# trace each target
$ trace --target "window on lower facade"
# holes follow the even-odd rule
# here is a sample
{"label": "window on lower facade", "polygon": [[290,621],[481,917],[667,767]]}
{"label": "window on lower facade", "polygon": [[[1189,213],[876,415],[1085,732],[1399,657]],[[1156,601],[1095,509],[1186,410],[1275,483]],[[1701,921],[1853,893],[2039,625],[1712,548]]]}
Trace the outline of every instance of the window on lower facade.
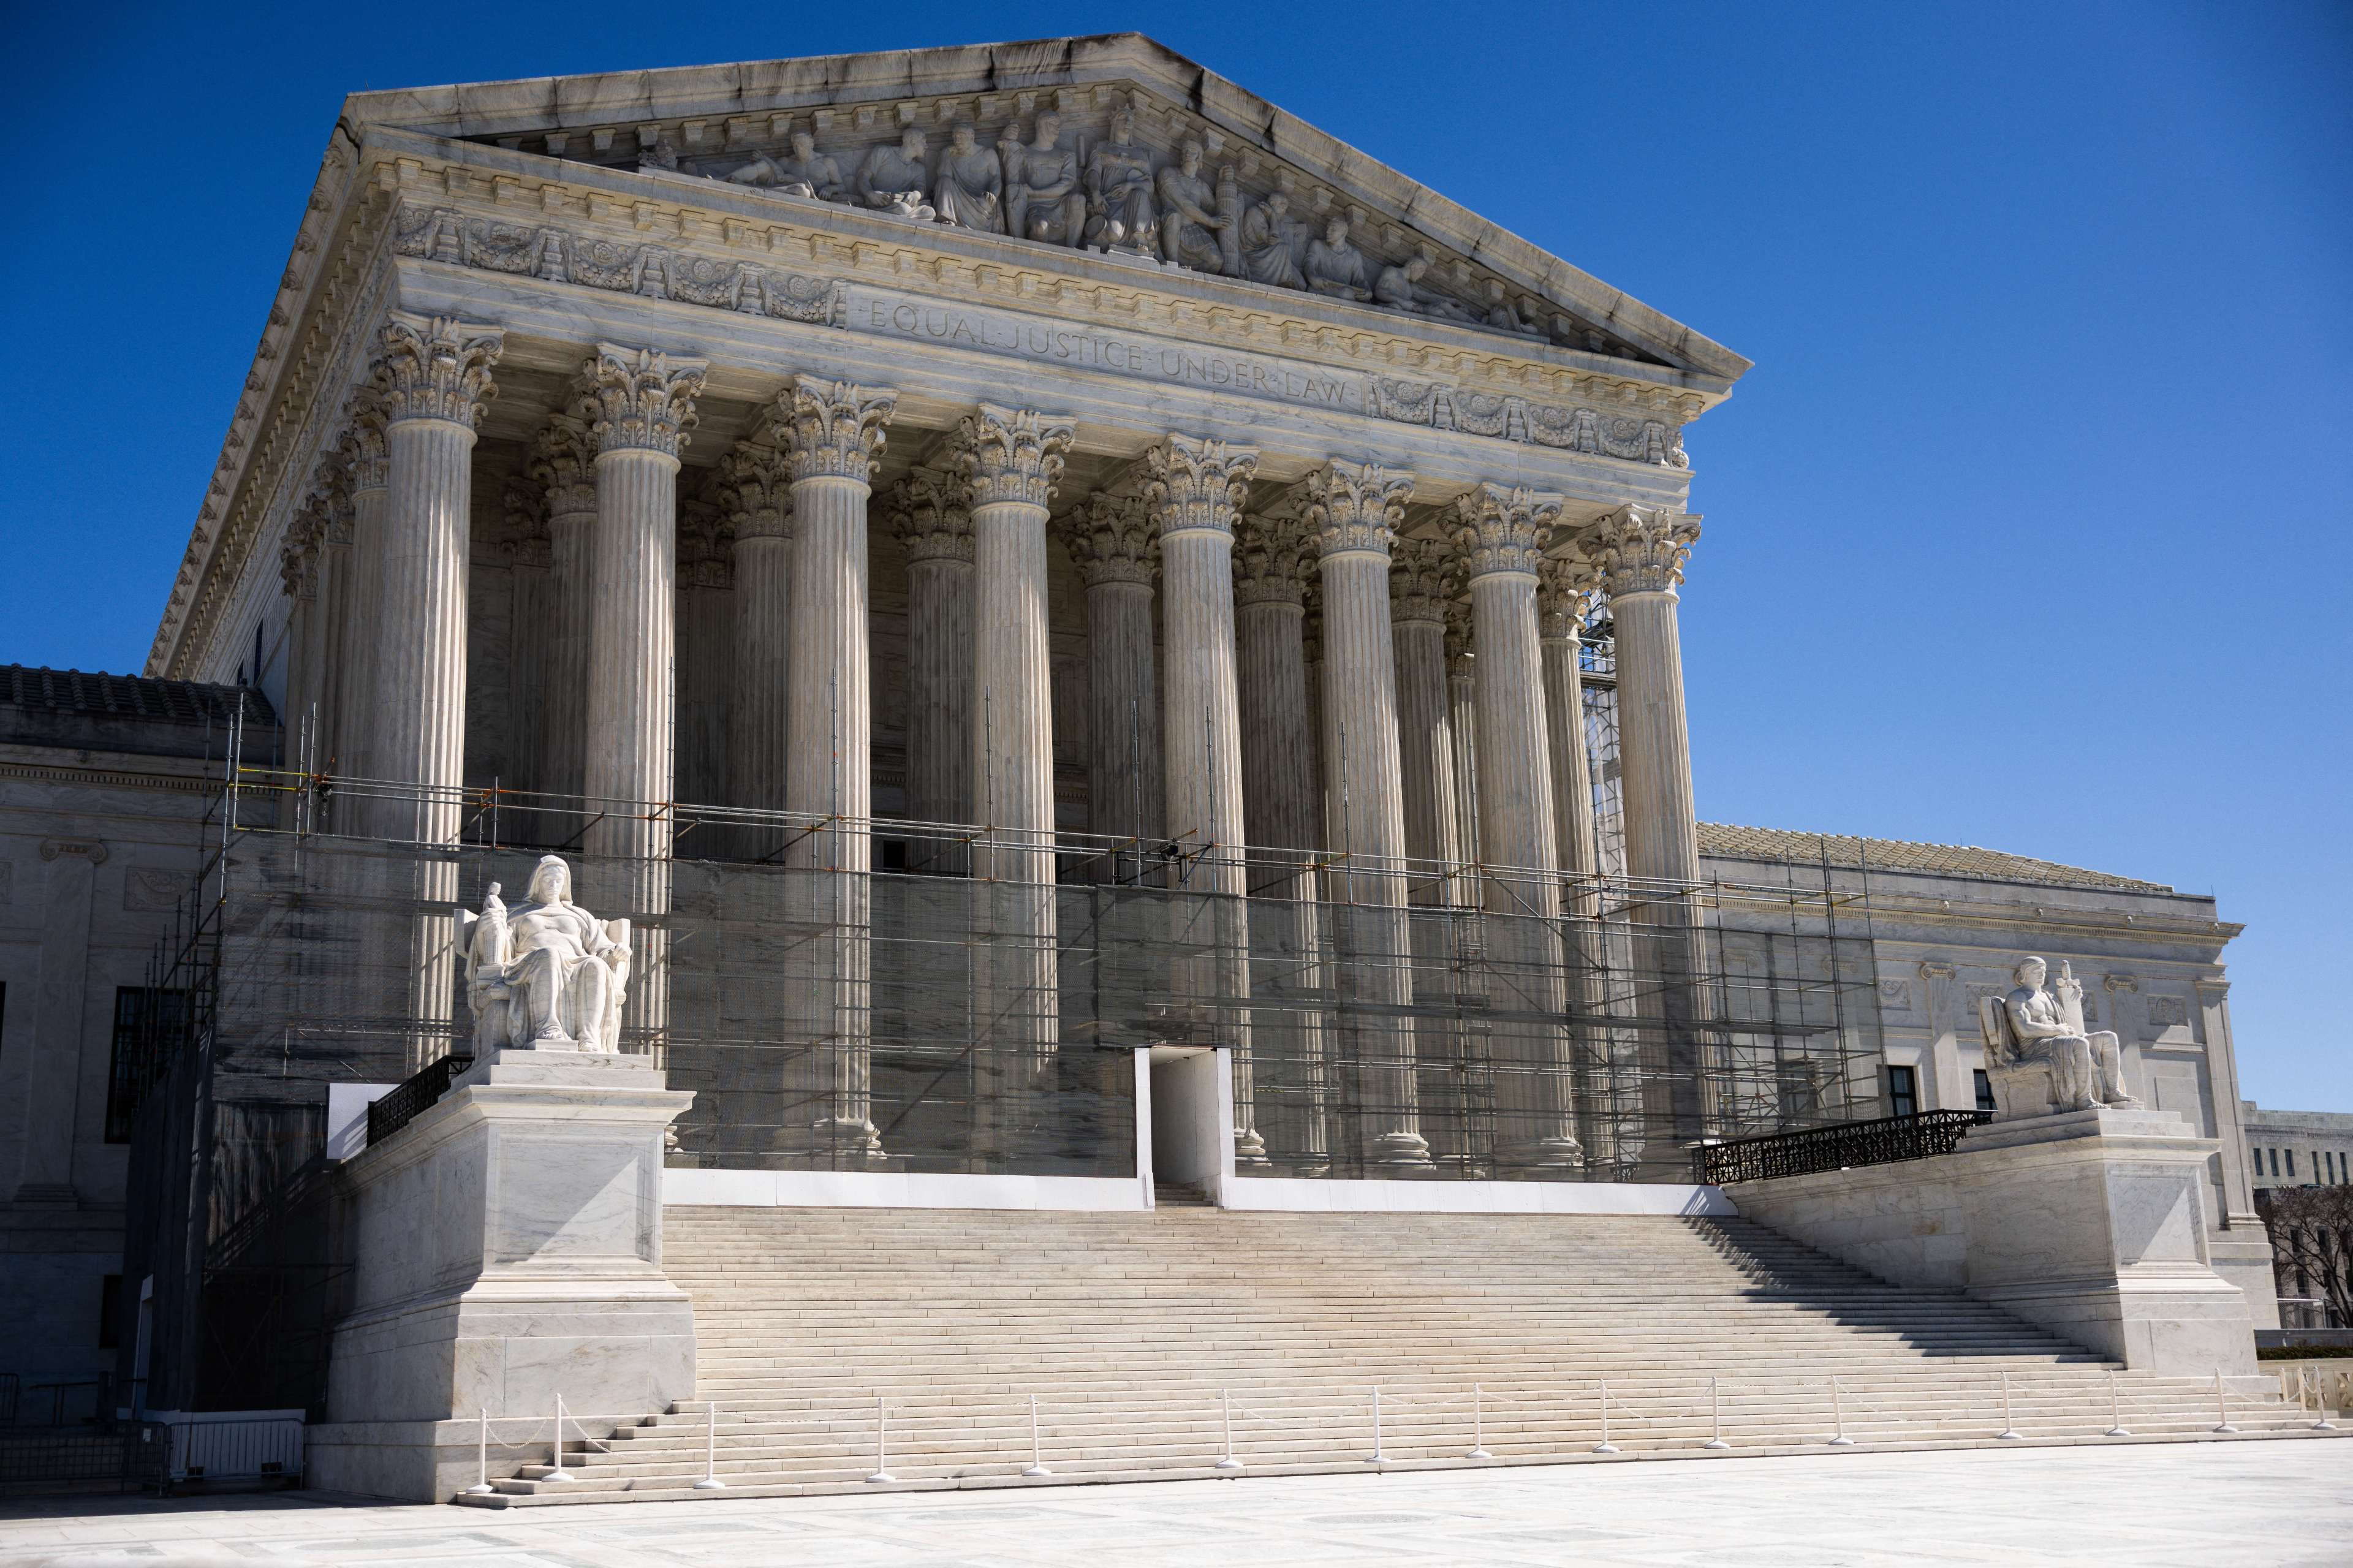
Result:
{"label": "window on lower facade", "polygon": [[1973,1079],[1976,1109],[1981,1111],[1991,1112],[1998,1110],[1990,1084],[1989,1072],[1985,1069],[1974,1069]]}
{"label": "window on lower facade", "polygon": [[161,1071],[185,1020],[185,992],[169,987],[118,986],[104,1134],[107,1143],[129,1142],[138,1105]]}
{"label": "window on lower facade", "polygon": [[1886,1069],[1890,1114],[1896,1116],[1912,1117],[1918,1112],[1917,1068],[1907,1066],[1889,1066]]}

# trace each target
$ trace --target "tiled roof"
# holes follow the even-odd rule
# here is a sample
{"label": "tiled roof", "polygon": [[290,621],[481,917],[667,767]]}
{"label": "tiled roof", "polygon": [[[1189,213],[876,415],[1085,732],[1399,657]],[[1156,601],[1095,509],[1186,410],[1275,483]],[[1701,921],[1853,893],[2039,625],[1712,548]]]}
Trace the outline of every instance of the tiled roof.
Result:
{"label": "tiled roof", "polygon": [[79,715],[199,724],[208,721],[225,722],[241,708],[248,724],[275,725],[277,719],[263,694],[251,689],[178,680],[11,665],[0,668],[0,706]]}
{"label": "tiled roof", "polygon": [[1833,867],[1926,873],[2052,886],[2154,893],[2172,893],[2169,886],[1989,849],[1746,826],[1701,823],[1697,833],[1704,856],[1789,863],[1821,864],[1825,859]]}

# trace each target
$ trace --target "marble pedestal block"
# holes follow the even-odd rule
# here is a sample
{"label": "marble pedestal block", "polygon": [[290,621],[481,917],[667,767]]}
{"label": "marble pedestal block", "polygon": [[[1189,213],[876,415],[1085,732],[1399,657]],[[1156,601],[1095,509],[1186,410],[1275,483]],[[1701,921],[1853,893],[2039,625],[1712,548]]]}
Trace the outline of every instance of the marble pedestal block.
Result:
{"label": "marble pedestal block", "polygon": [[2169,1111],[2099,1108],[1978,1126],[1950,1156],[1738,1184],[1726,1191],[1743,1215],[1897,1284],[1960,1290],[2136,1370],[2170,1376],[2248,1375],[2254,1372],[2253,1322],[2244,1293],[2215,1272],[2200,1199],[2208,1159],[2218,1147]]}
{"label": "marble pedestal block", "polygon": [[[500,1423],[492,1434],[505,1443],[547,1442],[558,1394],[589,1434],[609,1431],[617,1418],[661,1411],[694,1392],[696,1344],[691,1301],[659,1267],[664,1131],[692,1101],[644,1057],[507,1048],[484,1057],[406,1128],[346,1163],[353,1309],[333,1331],[326,1426],[312,1429],[312,1485],[384,1496],[441,1500],[472,1481],[480,1414],[543,1419]],[[507,1456],[507,1466],[544,1458],[543,1451]]]}

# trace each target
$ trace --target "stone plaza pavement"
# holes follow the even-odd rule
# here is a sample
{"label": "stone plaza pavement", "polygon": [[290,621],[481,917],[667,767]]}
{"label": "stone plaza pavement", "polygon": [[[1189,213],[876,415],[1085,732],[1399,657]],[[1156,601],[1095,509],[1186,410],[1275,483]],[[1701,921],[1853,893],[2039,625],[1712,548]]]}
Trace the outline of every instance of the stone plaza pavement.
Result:
{"label": "stone plaza pavement", "polygon": [[879,1568],[1088,1568],[1233,1563],[1610,1564],[1841,1568],[1895,1563],[2004,1564],[2056,1560],[2108,1565],[2341,1565],[2353,1562],[2353,1444],[2237,1443],[2154,1447],[1844,1455],[1703,1463],[1612,1465],[1060,1488],[1030,1494],[955,1492],[598,1507],[488,1517],[438,1506],[375,1504],[309,1493],[191,1500],[55,1500],[0,1506],[0,1565],[343,1563],[427,1568],[741,1568],[799,1563]]}

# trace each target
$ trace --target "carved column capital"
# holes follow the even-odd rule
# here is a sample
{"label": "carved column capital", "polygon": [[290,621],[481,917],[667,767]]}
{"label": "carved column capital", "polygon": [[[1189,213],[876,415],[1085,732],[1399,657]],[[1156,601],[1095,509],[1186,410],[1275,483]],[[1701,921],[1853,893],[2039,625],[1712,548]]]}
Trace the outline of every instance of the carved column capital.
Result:
{"label": "carved column capital", "polygon": [[1129,583],[1150,586],[1155,571],[1156,540],[1149,507],[1141,498],[1095,494],[1058,520],[1058,532],[1089,589],[1108,583]]}
{"label": "carved column capital", "polygon": [[1412,476],[1370,464],[1355,464],[1333,460],[1306,477],[1304,521],[1321,555],[1332,555],[1350,552],[1389,553],[1413,487]]}
{"label": "carved column capital", "polygon": [[551,554],[547,490],[524,477],[510,477],[502,486],[502,539],[512,548],[517,564],[533,566],[547,566]]}
{"label": "carved column capital", "polygon": [[484,403],[497,393],[490,374],[503,350],[502,329],[446,317],[429,317],[394,310],[381,331],[379,366],[383,380],[383,406],[387,424],[434,418],[474,428]]}
{"label": "carved column capital", "polygon": [[726,509],[734,541],[738,543],[749,539],[791,539],[792,520],[786,458],[781,450],[762,441],[741,441],[725,455],[719,467],[720,499]]}
{"label": "carved column capital", "polygon": [[867,387],[804,374],[776,399],[775,409],[785,434],[791,479],[795,481],[830,477],[871,482],[877,453],[885,444],[884,427],[895,411],[897,394],[893,389]]}
{"label": "carved column capital", "polygon": [[1451,546],[1440,541],[1411,538],[1398,542],[1393,548],[1389,584],[1392,620],[1396,623],[1444,623],[1450,594]]}
{"label": "carved column capital", "polygon": [[965,479],[938,468],[917,468],[891,488],[882,502],[887,524],[902,542],[909,565],[930,561],[975,562],[975,542]]}
{"label": "carved column capital", "polygon": [[1162,539],[1189,531],[1214,531],[1230,535],[1261,455],[1256,447],[1230,447],[1223,441],[1172,435],[1146,450],[1151,477],[1145,487],[1145,498]]}
{"label": "carved column capital", "polygon": [[529,472],[544,489],[550,516],[569,516],[596,511],[594,468],[596,443],[586,421],[560,413],[552,416],[534,442]]}
{"label": "carved column capital", "polygon": [[1475,674],[1472,607],[1467,599],[1451,596],[1444,603],[1444,646],[1449,677],[1466,677]]}
{"label": "carved column capital", "polygon": [[1238,524],[1234,562],[1236,606],[1266,604],[1303,605],[1314,554],[1311,537],[1303,525],[1292,520],[1246,514]]}
{"label": "carved column capital", "polygon": [[286,597],[308,601],[316,597],[318,555],[332,522],[327,495],[314,490],[290,519],[281,543],[280,557],[281,584]]}
{"label": "carved column capital", "polygon": [[348,424],[338,440],[338,457],[344,468],[352,492],[384,489],[388,484],[388,459],[385,439],[387,419],[381,387],[371,384],[355,393],[347,410]]}
{"label": "carved column capital", "polygon": [[710,501],[683,500],[678,503],[678,584],[681,588],[725,590],[733,587],[733,535],[722,509]]}
{"label": "carved column capital", "polygon": [[1066,454],[1075,430],[1071,418],[1027,410],[1018,410],[983,403],[976,415],[961,419],[954,460],[969,486],[972,508],[1013,501],[1044,508],[1051,500],[1064,468]]}
{"label": "carved column capital", "polygon": [[1547,558],[1539,563],[1537,605],[1541,637],[1546,640],[1580,640],[1584,626],[1606,595],[1601,572],[1597,564],[1578,558]]}
{"label": "carved column capital", "polygon": [[1685,564],[1701,531],[1697,518],[1663,508],[1641,508],[1630,505],[1606,515],[1586,534],[1585,551],[1602,567],[1610,597],[1631,594],[1671,592],[1683,581]]}
{"label": "carved column capital", "polygon": [[1561,496],[1490,483],[1478,486],[1456,500],[1454,535],[1472,579],[1496,574],[1535,574],[1562,506]]}
{"label": "carved column capital", "polygon": [[670,356],[660,352],[600,343],[595,355],[584,363],[592,432],[599,454],[630,449],[650,451],[675,458],[689,443],[689,433],[695,420],[695,399],[702,393],[709,363],[702,358]]}

